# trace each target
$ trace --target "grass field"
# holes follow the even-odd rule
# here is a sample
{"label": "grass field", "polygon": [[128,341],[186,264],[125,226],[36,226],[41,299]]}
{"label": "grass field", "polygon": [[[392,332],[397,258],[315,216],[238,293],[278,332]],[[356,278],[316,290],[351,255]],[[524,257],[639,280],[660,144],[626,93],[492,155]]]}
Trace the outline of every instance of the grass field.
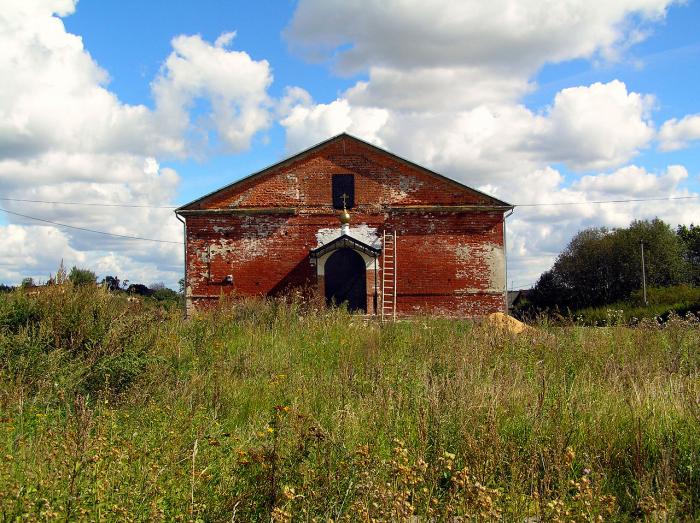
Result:
{"label": "grass field", "polygon": [[128,301],[98,288],[64,286],[31,297],[18,292],[0,296],[0,516],[3,520],[172,521],[336,521],[407,520],[414,514],[440,521],[457,514],[476,521],[691,521],[700,518],[700,335],[698,323],[674,318],[664,325],[601,328],[540,326],[538,331],[515,336],[466,321],[424,319],[381,326],[338,311],[311,310],[307,305],[252,301],[229,305],[185,322],[178,313]]}

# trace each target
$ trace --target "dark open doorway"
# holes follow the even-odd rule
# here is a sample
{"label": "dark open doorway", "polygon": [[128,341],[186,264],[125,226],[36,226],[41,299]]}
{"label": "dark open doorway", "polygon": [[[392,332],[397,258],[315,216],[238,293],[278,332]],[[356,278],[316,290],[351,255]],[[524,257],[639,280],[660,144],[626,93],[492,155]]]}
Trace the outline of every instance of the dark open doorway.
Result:
{"label": "dark open doorway", "polygon": [[364,259],[359,253],[350,248],[343,248],[337,250],[330,255],[325,264],[324,277],[326,301],[328,305],[339,305],[346,302],[348,310],[367,312],[366,283],[366,271]]}

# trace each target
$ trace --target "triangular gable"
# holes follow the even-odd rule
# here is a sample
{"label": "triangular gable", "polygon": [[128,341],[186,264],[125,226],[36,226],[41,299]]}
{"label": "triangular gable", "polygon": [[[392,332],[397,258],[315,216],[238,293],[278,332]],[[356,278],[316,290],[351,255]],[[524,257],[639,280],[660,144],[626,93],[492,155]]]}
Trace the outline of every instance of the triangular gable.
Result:
{"label": "triangular gable", "polygon": [[[469,198],[469,203],[478,206],[484,206],[497,208],[510,209],[512,205],[500,200],[396,155],[377,146],[346,133],[341,133],[290,157],[190,202],[178,208],[175,212],[191,210],[223,208],[230,208],[236,205],[229,202],[219,207],[216,202],[227,200],[227,196],[234,195],[264,183],[272,177],[289,168],[311,159],[325,148],[329,148],[342,143],[344,151],[345,140],[350,141],[349,145],[358,145],[378,157],[383,157],[386,161],[401,164],[411,170],[445,185]],[[291,194],[276,194],[277,206],[293,206],[298,203]],[[247,208],[251,205],[242,204]]]}
{"label": "triangular gable", "polygon": [[310,251],[310,258],[319,258],[325,254],[338,249],[348,247],[359,251],[376,258],[381,254],[381,248],[374,247],[354,237],[347,234],[341,234],[339,237]]}

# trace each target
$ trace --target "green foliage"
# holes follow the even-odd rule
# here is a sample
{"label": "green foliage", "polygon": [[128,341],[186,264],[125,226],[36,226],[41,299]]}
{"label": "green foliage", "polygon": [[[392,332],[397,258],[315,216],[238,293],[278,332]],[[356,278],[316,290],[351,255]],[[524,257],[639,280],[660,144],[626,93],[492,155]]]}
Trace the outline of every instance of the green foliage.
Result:
{"label": "green foliage", "polygon": [[95,273],[87,269],[81,269],[75,266],[73,266],[68,275],[68,278],[73,285],[94,285],[96,281],[96,277]]}
{"label": "green foliage", "polygon": [[142,310],[139,305],[94,287],[63,285],[44,287],[35,297],[16,291],[0,298],[0,370],[6,380],[19,380],[35,394],[51,394],[51,389],[59,384],[64,392],[90,394],[102,391],[116,392],[125,389],[142,371],[151,356],[150,351],[156,331],[152,326],[158,317],[157,312]]}
{"label": "green foliage", "polygon": [[641,245],[643,241],[647,285],[661,287],[689,282],[689,267],[685,257],[685,247],[679,236],[663,221],[655,219],[651,221],[635,221],[627,228],[613,230],[601,229],[586,229],[577,234],[557,259],[552,269],[544,273],[540,278],[529,298],[536,308],[554,308],[576,310],[588,307],[595,307],[628,299],[631,294],[642,287],[641,254]]}
{"label": "green foliage", "polygon": [[671,287],[647,288],[647,296],[648,306],[644,305],[642,291],[635,291],[627,302],[621,302],[578,310],[575,314],[577,322],[584,325],[599,326],[625,324],[635,324],[642,320],[666,321],[673,316],[686,317],[690,314],[700,318],[700,288],[686,285],[680,285]]}
{"label": "green foliage", "polygon": [[108,275],[102,280],[101,284],[111,291],[119,291],[121,287],[120,286],[120,279],[116,276],[112,276]]}
{"label": "green foliage", "polygon": [[[700,308],[700,287],[696,287],[688,285],[679,285],[667,287],[655,287],[647,288],[647,302],[651,305],[674,305],[679,304],[696,305]],[[644,305],[643,296],[643,292],[639,290],[632,293],[630,303],[633,305],[640,306]]]}
{"label": "green foliage", "polygon": [[177,292],[167,287],[163,287],[155,290],[152,297],[158,301],[179,301],[180,296]]}
{"label": "green foliage", "polygon": [[402,521],[415,516],[442,522],[456,515],[470,521],[565,521],[696,520],[700,515],[700,363],[698,323],[674,318],[663,325],[649,322],[637,328],[620,326],[603,328],[541,326],[517,337],[482,324],[434,318],[382,325],[336,310],[314,310],[312,304],[251,301],[228,303],[188,320],[98,288],[65,285],[31,296],[18,292],[0,296],[0,511],[6,520],[271,521]]}
{"label": "green foliage", "polygon": [[690,226],[682,225],[678,226],[677,233],[683,244],[685,249],[685,257],[690,266],[691,278],[692,282],[696,285],[700,285],[700,225],[691,224]]}

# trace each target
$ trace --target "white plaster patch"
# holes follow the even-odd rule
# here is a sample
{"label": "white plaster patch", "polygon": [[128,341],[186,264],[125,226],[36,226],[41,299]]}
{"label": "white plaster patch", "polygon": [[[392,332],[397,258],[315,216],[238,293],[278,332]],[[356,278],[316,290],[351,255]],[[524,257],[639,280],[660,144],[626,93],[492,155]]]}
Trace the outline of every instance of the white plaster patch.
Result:
{"label": "white plaster patch", "polygon": [[490,289],[497,291],[502,291],[505,286],[505,263],[504,250],[501,245],[489,244],[486,247],[485,260],[490,270]]}
{"label": "white plaster patch", "polygon": [[454,250],[456,259],[461,264],[457,266],[456,277],[459,278],[467,278],[470,276],[470,272],[466,269],[462,268],[461,262],[462,263],[466,262],[474,255],[473,250],[470,245],[457,245]]}
{"label": "white plaster patch", "polygon": [[[454,250],[457,261],[464,263],[475,257],[483,261],[487,271],[488,281],[488,291],[503,291],[505,284],[505,261],[503,248],[497,244],[487,243],[482,246],[458,245]],[[479,275],[470,274],[470,270],[458,267],[456,274],[457,278],[473,278]],[[465,291],[471,291],[476,289],[462,289]]]}
{"label": "white plaster patch", "polygon": [[472,250],[471,246],[467,245],[458,245],[455,249],[455,254],[458,261],[462,262],[466,261],[470,258],[472,254]]}
{"label": "white plaster patch", "polygon": [[244,192],[244,193],[237,197],[233,202],[229,203],[228,207],[238,207],[245,199],[247,195],[247,192]]}
{"label": "white plaster patch", "polygon": [[285,175],[286,181],[284,195],[291,199],[298,200],[300,199],[300,192],[298,184],[298,180],[297,176],[294,172],[290,172]]}
{"label": "white plaster patch", "polygon": [[400,175],[398,187],[393,186],[389,186],[389,194],[392,201],[399,201],[403,200],[412,193],[419,189],[423,184],[423,182],[413,176]]}
{"label": "white plaster patch", "polygon": [[210,249],[212,259],[218,256],[222,257],[228,261],[247,262],[266,255],[269,242],[263,238],[242,238],[233,243],[225,241],[221,243],[213,242]]}
{"label": "white plaster patch", "polygon": [[[366,224],[360,224],[354,227],[350,227],[348,235],[362,242],[375,248],[382,248],[381,239],[378,234],[376,228],[370,227]],[[316,235],[317,241],[317,248],[329,243],[341,236],[341,231],[340,226],[336,228],[327,228],[319,229]]]}

